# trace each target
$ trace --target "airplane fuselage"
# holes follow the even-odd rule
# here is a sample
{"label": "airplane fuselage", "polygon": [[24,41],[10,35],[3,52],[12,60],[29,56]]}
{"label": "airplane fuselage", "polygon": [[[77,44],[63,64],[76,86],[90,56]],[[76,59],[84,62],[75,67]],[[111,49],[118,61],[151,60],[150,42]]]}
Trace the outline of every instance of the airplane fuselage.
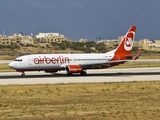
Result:
{"label": "airplane fuselage", "polygon": [[42,54],[28,55],[19,57],[15,59],[16,60],[12,62],[8,65],[15,69],[20,71],[39,70],[53,70],[62,69],[62,70],[66,67],[64,66],[71,65],[91,64],[94,63],[104,63],[112,59],[114,55],[112,54],[106,54],[100,53],[102,54]]}

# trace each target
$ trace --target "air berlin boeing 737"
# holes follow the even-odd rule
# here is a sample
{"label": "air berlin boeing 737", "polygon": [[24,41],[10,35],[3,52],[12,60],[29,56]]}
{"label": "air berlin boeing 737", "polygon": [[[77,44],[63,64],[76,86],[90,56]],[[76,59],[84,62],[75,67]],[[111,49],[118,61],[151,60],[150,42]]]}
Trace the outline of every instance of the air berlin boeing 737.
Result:
{"label": "air berlin boeing 737", "polygon": [[[111,51],[106,53],[94,54],[40,54],[28,55],[22,56],[17,58],[9,64],[9,68],[10,67],[17,70],[18,72],[22,72],[22,76],[26,75],[25,74],[25,71],[42,71],[42,70],[46,72],[56,72],[62,70],[66,70],[66,71],[68,75],[72,75],[72,73],[80,73],[81,75],[85,75],[87,69],[95,69],[106,68],[125,63],[125,62],[130,60],[134,57],[133,56],[131,53],[134,39],[135,34],[136,26],[132,26],[126,34],[125,36],[117,48],[117,49]],[[134,59],[138,59],[139,55],[140,55],[141,51],[140,51]]]}

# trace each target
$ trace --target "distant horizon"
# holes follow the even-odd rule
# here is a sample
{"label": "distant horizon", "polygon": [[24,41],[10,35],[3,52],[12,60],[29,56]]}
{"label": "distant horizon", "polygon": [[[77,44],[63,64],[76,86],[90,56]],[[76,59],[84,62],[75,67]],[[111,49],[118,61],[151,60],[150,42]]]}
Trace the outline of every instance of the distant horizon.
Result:
{"label": "distant horizon", "polygon": [[50,32],[63,34],[67,38],[71,39],[74,41],[81,38],[91,40],[96,40],[99,36],[102,38],[114,38],[118,39],[119,36],[125,35],[128,30],[131,26],[137,26],[135,38],[135,41],[138,41],[142,39],[156,40],[160,40],[160,23],[159,25],[160,17],[160,0],[149,1],[151,0],[136,0],[132,1],[124,0],[119,1],[115,0],[75,0],[69,0],[65,1],[61,0],[28,0],[24,1],[20,0],[12,1],[14,0],[8,0],[6,1],[1,1],[0,8],[0,13],[1,17],[0,22],[0,34],[4,35],[3,34],[3,29],[5,30],[5,34],[9,35],[13,33],[19,33],[20,31],[27,35],[31,34],[36,35],[40,32],[46,33]]}
{"label": "distant horizon", "polygon": [[[92,40],[90,40],[86,38],[80,38],[76,40],[72,40],[71,38],[68,38],[68,39],[71,39],[72,41],[76,41],[81,39],[87,39],[88,41],[100,41],[100,40],[118,40],[118,38],[113,38],[113,37],[107,37],[111,39],[101,39],[99,40],[98,38],[97,39],[96,38]],[[12,35],[5,35],[5,31],[4,31],[4,36],[13,36],[14,34],[22,34],[19,32],[19,33],[12,33]],[[30,35],[27,35],[23,33],[24,35],[26,35],[26,36],[31,36],[32,38],[35,38],[36,35],[38,35],[39,33],[35,35],[31,35],[31,34]],[[134,40],[134,41],[139,41],[143,39],[147,39],[151,41],[154,41],[154,40],[150,40],[150,38],[143,38],[139,40]],[[53,32],[48,32],[48,33],[53,33]],[[1,36],[3,36],[3,34],[0,34]],[[160,40],[160,39],[155,39],[155,40]],[[63,35],[62,33],[61,35]],[[122,35],[123,37],[124,35]],[[120,37],[120,36],[117,36]],[[41,33],[41,32],[40,33]],[[57,33],[57,32],[56,32]],[[59,33],[60,34],[60,33]],[[64,35],[65,36],[65,35]],[[66,38],[66,37],[65,37]]]}

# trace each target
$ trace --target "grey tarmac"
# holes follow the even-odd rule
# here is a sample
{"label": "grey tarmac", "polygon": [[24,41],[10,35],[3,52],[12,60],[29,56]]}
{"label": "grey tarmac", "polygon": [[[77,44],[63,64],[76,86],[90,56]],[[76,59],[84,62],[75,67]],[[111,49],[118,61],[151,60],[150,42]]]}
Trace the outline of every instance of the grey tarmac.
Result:
{"label": "grey tarmac", "polygon": [[54,74],[48,73],[44,73],[43,71],[39,72],[26,72],[26,76],[22,77],[20,72],[4,72],[0,73],[0,85],[8,85],[29,84],[48,84],[73,83],[90,83],[109,82],[122,82],[141,81],[159,81],[160,79],[160,67],[147,67],[145,68],[132,68],[114,69],[103,69],[91,70],[87,70],[87,74],[86,76],[82,76],[79,74],[74,74],[71,76],[67,76],[65,71],[61,71]]}

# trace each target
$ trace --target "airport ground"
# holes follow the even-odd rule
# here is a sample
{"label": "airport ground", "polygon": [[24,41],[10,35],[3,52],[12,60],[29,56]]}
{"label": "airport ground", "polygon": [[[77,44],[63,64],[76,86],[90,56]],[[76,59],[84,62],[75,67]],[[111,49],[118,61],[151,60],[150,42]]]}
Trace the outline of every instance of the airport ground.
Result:
{"label": "airport ground", "polygon": [[149,82],[123,82],[119,83],[115,82],[111,82],[107,83],[108,82],[93,84],[95,83],[81,84],[55,84],[49,85],[51,84],[39,85],[9,85],[0,87],[0,119],[5,120],[15,119],[22,120],[29,120],[27,119],[34,120],[107,120],[105,119],[112,120],[132,120],[136,119],[141,120],[158,120],[160,116],[160,82],[156,81]]}
{"label": "airport ground", "polygon": [[149,120],[151,119],[158,120],[160,116],[160,80],[160,71],[159,67],[148,67],[144,68],[130,68],[90,70],[86,76],[81,76],[78,74],[68,77],[64,71],[54,75],[41,72],[27,72],[25,77],[20,76],[20,73],[16,72],[1,72],[0,75],[0,119],[8,120],[12,119],[27,120],[29,119],[34,120],[58,120],[56,119],[65,120],[89,120],[93,119],[98,120],[108,119],[112,120],[137,119],[142,119]]}
{"label": "airport ground", "polygon": [[[151,119],[158,120],[160,116],[160,73],[160,66],[158,61],[151,62],[147,61],[143,62],[127,62],[121,66],[117,66],[113,68],[101,70],[95,70],[87,71],[88,75],[82,77],[76,74],[70,77],[66,76],[65,72],[61,72],[54,75],[49,74],[41,72],[27,72],[25,77],[21,77],[20,73],[14,72],[0,72],[0,80],[1,84],[0,89],[0,119],[4,120],[17,119],[22,120],[20,119],[29,120],[27,119],[36,120],[58,120],[56,119],[65,120],[73,120],[77,119],[82,120],[93,120],[91,119],[100,120],[106,119],[113,120],[121,120],[142,119],[149,120]],[[7,66],[7,62],[2,64]],[[8,80],[10,85],[7,84]]]}

